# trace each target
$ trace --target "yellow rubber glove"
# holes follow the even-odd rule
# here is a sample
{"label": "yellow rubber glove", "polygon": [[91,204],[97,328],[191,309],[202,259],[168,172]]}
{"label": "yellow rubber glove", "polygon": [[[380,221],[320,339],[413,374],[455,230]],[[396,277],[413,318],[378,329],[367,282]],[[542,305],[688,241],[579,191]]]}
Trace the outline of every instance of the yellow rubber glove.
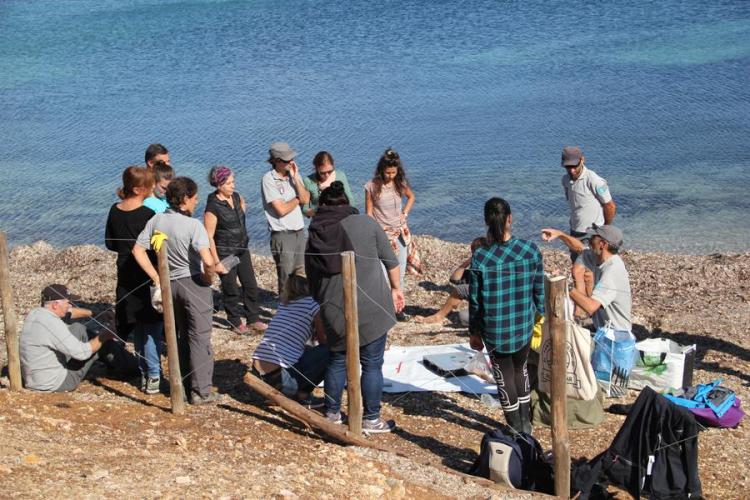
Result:
{"label": "yellow rubber glove", "polygon": [[542,326],[544,322],[544,317],[538,313],[536,313],[531,343],[531,349],[539,353],[542,341]]}
{"label": "yellow rubber glove", "polygon": [[163,242],[168,239],[167,235],[157,230],[155,230],[150,241],[152,248],[157,252],[159,252],[161,248]]}

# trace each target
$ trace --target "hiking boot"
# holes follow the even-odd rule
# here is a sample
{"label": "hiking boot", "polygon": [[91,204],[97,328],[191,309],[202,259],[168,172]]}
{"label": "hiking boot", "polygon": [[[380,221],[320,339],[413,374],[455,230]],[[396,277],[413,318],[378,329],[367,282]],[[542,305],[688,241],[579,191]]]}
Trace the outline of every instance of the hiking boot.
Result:
{"label": "hiking boot", "polygon": [[531,417],[530,402],[519,403],[519,411],[522,431],[530,435],[532,434]]}
{"label": "hiking boot", "polygon": [[392,421],[386,421],[381,418],[374,419],[364,419],[362,422],[362,431],[369,434],[374,433],[388,433],[392,431],[395,427],[395,423]]}
{"label": "hiking boot", "polygon": [[342,417],[340,412],[335,412],[337,413],[326,413],[326,418],[330,423],[337,424],[342,424]]}
{"label": "hiking boot", "polygon": [[509,410],[503,409],[503,411],[507,425],[513,429],[517,433],[523,432],[523,425],[521,419],[520,410]]}
{"label": "hiking boot", "polygon": [[203,405],[215,403],[221,399],[221,395],[216,392],[209,392],[209,394],[205,396],[202,396],[196,392],[193,391],[191,394],[191,404],[196,405]]}
{"label": "hiking boot", "polygon": [[145,377],[145,383],[143,383],[142,390],[145,394],[153,395],[154,394],[159,394],[160,390],[161,381],[159,377]]}

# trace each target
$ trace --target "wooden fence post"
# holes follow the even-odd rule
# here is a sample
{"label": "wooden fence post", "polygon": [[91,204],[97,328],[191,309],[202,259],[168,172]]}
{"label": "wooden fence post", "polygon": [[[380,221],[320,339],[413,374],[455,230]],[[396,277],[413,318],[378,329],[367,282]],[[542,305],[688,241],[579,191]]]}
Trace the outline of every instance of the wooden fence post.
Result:
{"label": "wooden fence post", "polygon": [[22,382],[20,364],[19,341],[16,316],[11,284],[7,242],[6,236],[4,232],[0,232],[0,293],[2,305],[6,345],[7,349],[8,370],[11,390],[19,392],[22,388]]}
{"label": "wooden fence post", "polygon": [[185,412],[184,391],[182,381],[176,335],[176,331],[169,270],[168,263],[168,250],[167,245],[163,242],[160,250],[157,254],[159,275],[163,306],[163,311],[164,329],[167,348],[170,388],[170,395],[172,412],[176,414],[181,414]]}
{"label": "wooden fence post", "polygon": [[546,315],[545,322],[549,329],[552,341],[551,383],[550,387],[552,412],[552,436],[554,460],[554,472],[555,492],[557,496],[567,498],[570,494],[570,449],[568,437],[567,418],[567,382],[566,378],[567,364],[567,343],[565,313],[565,290],[567,283],[564,276],[552,277],[545,277],[545,307]]}
{"label": "wooden fence post", "polygon": [[358,436],[362,434],[362,420],[363,414],[360,379],[360,368],[357,295],[357,284],[355,262],[355,256],[353,251],[341,252],[342,264],[342,274],[344,301],[344,310],[346,326],[346,354],[347,374],[348,420],[350,432]]}

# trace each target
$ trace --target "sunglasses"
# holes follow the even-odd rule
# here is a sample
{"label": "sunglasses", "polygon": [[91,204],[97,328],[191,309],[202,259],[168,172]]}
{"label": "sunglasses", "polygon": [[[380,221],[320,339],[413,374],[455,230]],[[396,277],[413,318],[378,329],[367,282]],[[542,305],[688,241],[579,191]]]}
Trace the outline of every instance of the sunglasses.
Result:
{"label": "sunglasses", "polygon": [[331,174],[334,170],[332,168],[331,170],[321,171],[319,171],[317,172],[319,176],[326,176]]}

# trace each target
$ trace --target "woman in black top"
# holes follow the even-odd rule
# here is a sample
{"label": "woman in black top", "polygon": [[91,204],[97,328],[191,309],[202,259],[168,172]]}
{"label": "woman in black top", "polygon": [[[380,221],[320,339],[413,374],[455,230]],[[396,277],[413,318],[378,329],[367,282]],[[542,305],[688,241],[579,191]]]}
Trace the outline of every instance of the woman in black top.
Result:
{"label": "woman in black top", "polygon": [[[208,196],[204,217],[204,223],[209,237],[212,256],[216,262],[235,255],[240,262],[228,269],[225,261],[216,265],[216,271],[220,277],[227,319],[237,333],[246,333],[249,326],[262,332],[268,326],[259,320],[260,309],[258,299],[258,288],[250,254],[247,247],[249,240],[246,229],[245,200],[236,192],[233,171],[227,166],[214,166],[209,173],[209,183],[217,189]],[[246,324],[242,323],[242,317],[246,318]],[[236,285],[238,276],[241,286]]]}
{"label": "woman in black top", "polygon": [[[118,336],[125,340],[133,332],[135,350],[138,355],[141,374],[141,390],[148,394],[159,393],[161,367],[160,358],[163,325],[162,316],[155,311],[151,305],[149,285],[151,281],[135,260],[131,252],[136,239],[154,213],[151,209],[143,206],[143,200],[151,194],[155,183],[153,174],[144,167],[130,166],[122,173],[123,185],[118,191],[118,196],[123,200],[112,205],[107,220],[105,232],[105,244],[108,249],[117,252],[116,321]],[[150,251],[151,262],[156,262],[156,256]]]}

